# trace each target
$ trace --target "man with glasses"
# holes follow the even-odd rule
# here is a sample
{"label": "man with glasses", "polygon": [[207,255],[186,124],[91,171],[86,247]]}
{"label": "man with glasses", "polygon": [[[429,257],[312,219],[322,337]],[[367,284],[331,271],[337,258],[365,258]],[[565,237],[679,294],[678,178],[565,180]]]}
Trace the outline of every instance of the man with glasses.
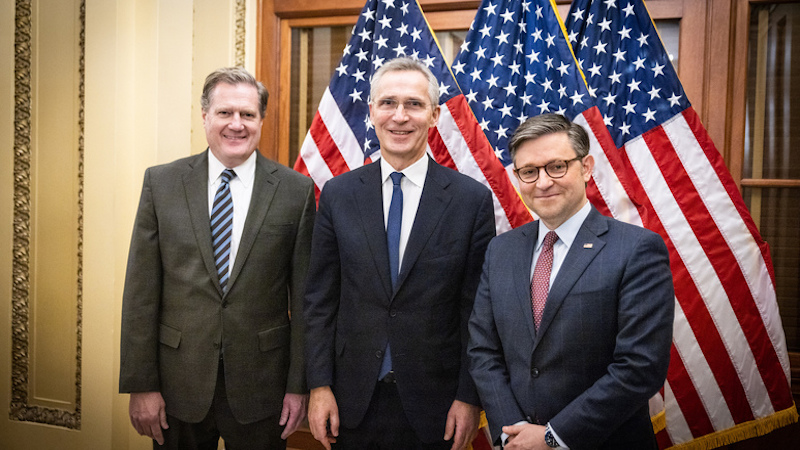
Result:
{"label": "man with glasses", "polygon": [[663,386],[669,362],[673,323],[674,295],[667,249],[659,234],[606,217],[590,205],[585,192],[594,166],[586,130],[560,115],[549,114],[534,117],[521,124],[508,143],[523,200],[540,219],[499,236],[489,244],[471,319],[468,352],[471,362],[470,370],[485,408],[493,438],[507,449],[589,448],[596,449],[657,449],[648,409],[648,400]]}
{"label": "man with glasses", "polygon": [[439,113],[437,80],[425,65],[407,57],[387,62],[372,76],[370,118],[380,142],[381,160],[329,180],[322,191],[314,231],[305,306],[307,377],[310,390],[309,423],[313,435],[327,448],[354,449],[460,449],[469,444],[477,429],[479,418],[478,395],[468,371],[466,353],[467,327],[486,247],[495,233],[491,192],[478,182],[436,163],[426,152],[428,130],[436,125]]}

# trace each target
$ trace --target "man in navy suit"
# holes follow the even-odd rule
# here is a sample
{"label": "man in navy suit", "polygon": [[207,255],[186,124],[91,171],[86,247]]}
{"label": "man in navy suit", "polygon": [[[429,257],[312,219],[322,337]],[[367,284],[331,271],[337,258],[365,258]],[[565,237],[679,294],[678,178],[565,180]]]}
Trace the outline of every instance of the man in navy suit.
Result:
{"label": "man in navy suit", "polygon": [[663,386],[669,362],[674,308],[674,294],[666,245],[656,233],[603,216],[588,203],[585,188],[595,167],[586,130],[562,116],[552,114],[533,117],[518,127],[508,144],[524,201],[540,219],[497,237],[489,245],[471,319],[469,349],[470,369],[486,411],[493,439],[509,449],[657,449],[648,409],[648,400]]}
{"label": "man in navy suit", "polygon": [[[409,58],[398,58],[383,65],[373,76],[370,97],[370,116],[381,145],[381,160],[329,180],[321,193],[312,242],[312,254],[305,302],[307,375],[310,390],[309,423],[313,435],[327,448],[363,449],[376,448],[460,449],[470,443],[479,422],[478,394],[468,372],[466,349],[468,337],[467,325],[487,244],[495,234],[491,192],[479,182],[439,165],[426,154],[428,129],[435,126],[439,115],[437,79],[422,63]],[[394,201],[402,196],[402,208]]]}

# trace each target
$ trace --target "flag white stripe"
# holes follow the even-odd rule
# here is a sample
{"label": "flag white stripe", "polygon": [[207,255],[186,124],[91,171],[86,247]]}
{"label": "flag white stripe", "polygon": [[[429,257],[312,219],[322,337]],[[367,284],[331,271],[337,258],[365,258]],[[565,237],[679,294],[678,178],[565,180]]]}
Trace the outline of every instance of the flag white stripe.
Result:
{"label": "flag white stripe", "polygon": [[666,422],[666,430],[672,442],[676,444],[691,441],[693,437],[685,417],[682,412],[678,404],[670,385],[669,381],[666,381],[664,387],[665,416]]}

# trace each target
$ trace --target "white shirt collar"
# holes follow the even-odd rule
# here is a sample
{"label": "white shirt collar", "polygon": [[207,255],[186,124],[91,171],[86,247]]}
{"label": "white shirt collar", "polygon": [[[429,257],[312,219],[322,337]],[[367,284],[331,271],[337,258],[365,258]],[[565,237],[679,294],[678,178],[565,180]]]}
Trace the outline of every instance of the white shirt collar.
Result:
{"label": "white shirt collar", "polygon": [[[587,201],[585,205],[576,213],[555,230],[560,242],[564,243],[569,248],[570,248],[577,235],[583,223],[588,216],[591,209],[591,204]],[[536,246],[537,250],[541,245],[546,234],[550,231],[543,222],[539,219],[539,232]]]}
{"label": "white shirt collar", "polygon": [[[425,179],[427,174],[429,159],[426,152],[424,156],[400,172],[403,173],[406,178],[420,188],[424,186]],[[380,158],[381,176],[382,184],[389,178],[390,174],[397,171],[384,159]]]}
{"label": "white shirt collar", "polygon": [[[240,165],[232,168],[236,174],[236,178],[240,180],[246,188],[250,188],[253,184],[255,175],[256,157],[256,151],[254,151],[246,161]],[[208,168],[209,186],[213,185],[218,180],[220,175],[227,167],[220,162],[210,150],[208,150]]]}

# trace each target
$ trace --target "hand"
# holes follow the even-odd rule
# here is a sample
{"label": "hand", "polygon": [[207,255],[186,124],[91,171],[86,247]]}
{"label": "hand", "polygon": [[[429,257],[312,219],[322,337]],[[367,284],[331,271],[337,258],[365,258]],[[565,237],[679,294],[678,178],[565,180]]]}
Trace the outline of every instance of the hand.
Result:
{"label": "hand", "polygon": [[455,399],[447,415],[444,439],[446,441],[453,439],[453,444],[450,450],[460,450],[471,444],[477,434],[478,428],[480,421],[480,408],[478,407]]}
{"label": "hand", "polygon": [[339,419],[337,402],[330,386],[324,386],[312,389],[310,394],[308,416],[309,424],[312,434],[327,450],[331,450],[331,443],[335,443],[338,435],[339,427]]}
{"label": "hand", "polygon": [[502,432],[506,433],[509,437],[507,443],[504,447],[505,450],[548,450],[551,448],[545,443],[544,436],[546,427],[539,425],[525,423],[525,424],[506,426],[502,428]]}
{"label": "hand", "polygon": [[132,425],[140,435],[147,436],[157,441],[159,445],[163,445],[164,441],[162,430],[169,428],[166,418],[165,407],[165,403],[160,392],[145,392],[141,393],[130,393],[129,414]]}
{"label": "hand", "polygon": [[283,401],[283,405],[279,423],[279,425],[285,426],[284,430],[281,435],[281,439],[286,440],[299,426],[302,421],[306,416],[308,400],[308,395],[288,393],[286,393]]}

